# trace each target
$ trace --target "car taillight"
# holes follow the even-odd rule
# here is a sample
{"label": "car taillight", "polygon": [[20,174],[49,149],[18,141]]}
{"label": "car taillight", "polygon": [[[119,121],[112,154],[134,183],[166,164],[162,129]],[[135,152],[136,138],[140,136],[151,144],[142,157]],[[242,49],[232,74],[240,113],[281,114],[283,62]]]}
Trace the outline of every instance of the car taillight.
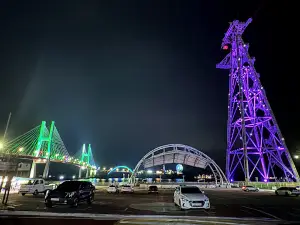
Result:
{"label": "car taillight", "polygon": [[242,189],[245,189],[247,187],[243,186]]}

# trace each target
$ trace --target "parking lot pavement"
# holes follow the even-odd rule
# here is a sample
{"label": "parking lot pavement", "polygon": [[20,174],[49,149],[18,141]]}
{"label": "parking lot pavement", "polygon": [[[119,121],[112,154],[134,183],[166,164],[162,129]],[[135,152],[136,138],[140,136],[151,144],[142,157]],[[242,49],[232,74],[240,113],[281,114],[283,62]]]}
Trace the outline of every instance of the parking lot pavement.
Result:
{"label": "parking lot pavement", "polygon": [[104,191],[96,191],[95,200],[91,206],[84,203],[80,204],[77,208],[71,208],[67,206],[56,206],[52,208],[46,208],[44,205],[44,200],[42,195],[38,196],[27,195],[23,196],[15,194],[10,195],[9,202],[10,206],[17,210],[50,212],[75,213],[128,214],[151,215],[177,215],[200,216],[213,216],[236,217],[257,217],[278,218],[288,220],[295,220],[300,221],[300,197],[291,197],[275,196],[274,192],[244,192],[239,189],[204,189],[205,193],[209,198],[211,203],[211,210],[190,210],[182,211],[173,204],[173,191],[169,190],[160,190],[160,194],[149,194],[145,191],[141,190],[132,194],[109,194]]}

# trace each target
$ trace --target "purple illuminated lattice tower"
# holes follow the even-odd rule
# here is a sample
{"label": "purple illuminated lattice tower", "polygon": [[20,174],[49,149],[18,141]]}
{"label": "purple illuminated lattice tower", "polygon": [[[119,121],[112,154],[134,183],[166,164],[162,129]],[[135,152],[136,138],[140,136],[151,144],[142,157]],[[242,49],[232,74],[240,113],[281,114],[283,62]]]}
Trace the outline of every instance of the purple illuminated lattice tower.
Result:
{"label": "purple illuminated lattice tower", "polygon": [[247,26],[252,22],[251,18],[245,22],[235,21],[231,22],[222,42],[222,48],[231,52],[217,65],[217,68],[230,70],[229,77],[228,125],[227,128],[227,146],[226,173],[227,177],[230,181],[244,177],[246,182],[251,181],[255,181],[257,176],[259,181],[267,181],[272,177],[276,177],[277,180],[281,178],[286,181],[299,181],[299,175],[292,159],[271,109],[264,90],[259,80],[259,76],[254,67],[254,63],[255,59],[250,57],[248,53],[249,45],[242,40],[242,35]]}

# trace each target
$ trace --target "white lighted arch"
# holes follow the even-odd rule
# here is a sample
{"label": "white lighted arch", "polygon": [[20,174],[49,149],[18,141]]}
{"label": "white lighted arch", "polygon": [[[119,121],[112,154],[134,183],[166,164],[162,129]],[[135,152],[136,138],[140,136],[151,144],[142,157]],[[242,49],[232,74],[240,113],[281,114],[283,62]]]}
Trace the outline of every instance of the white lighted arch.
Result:
{"label": "white lighted arch", "polygon": [[144,169],[149,168],[155,166],[173,163],[177,163],[196,167],[205,169],[205,168],[209,167],[213,174],[217,184],[229,183],[227,179],[220,167],[208,156],[202,152],[192,147],[186,145],[180,144],[168,144],[156,148],[149,152],[139,161],[134,169],[131,177],[131,181],[135,181],[134,180],[139,169],[143,165]]}

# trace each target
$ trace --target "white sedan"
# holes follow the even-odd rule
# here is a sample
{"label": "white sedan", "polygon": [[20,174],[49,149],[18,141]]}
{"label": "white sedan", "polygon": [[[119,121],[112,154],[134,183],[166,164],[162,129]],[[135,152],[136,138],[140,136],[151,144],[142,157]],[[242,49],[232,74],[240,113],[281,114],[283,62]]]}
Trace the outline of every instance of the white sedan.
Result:
{"label": "white sedan", "polygon": [[275,191],[276,196],[277,195],[293,196],[299,196],[300,194],[300,190],[295,187],[281,187],[279,188]]}
{"label": "white sedan", "polygon": [[107,192],[110,193],[118,193],[119,191],[118,187],[114,185],[110,185],[107,189]]}
{"label": "white sedan", "polygon": [[246,185],[248,186],[243,186],[242,189],[243,191],[250,192],[251,191],[256,192],[260,191],[258,190],[260,189],[254,186]]}
{"label": "white sedan", "polygon": [[210,208],[210,204],[209,199],[198,187],[194,186],[180,186],[175,189],[174,196],[174,204],[180,207],[181,210],[188,209],[197,209],[199,208],[208,209]]}
{"label": "white sedan", "polygon": [[134,191],[133,187],[129,185],[123,185],[121,188],[120,192],[123,193],[133,193]]}

